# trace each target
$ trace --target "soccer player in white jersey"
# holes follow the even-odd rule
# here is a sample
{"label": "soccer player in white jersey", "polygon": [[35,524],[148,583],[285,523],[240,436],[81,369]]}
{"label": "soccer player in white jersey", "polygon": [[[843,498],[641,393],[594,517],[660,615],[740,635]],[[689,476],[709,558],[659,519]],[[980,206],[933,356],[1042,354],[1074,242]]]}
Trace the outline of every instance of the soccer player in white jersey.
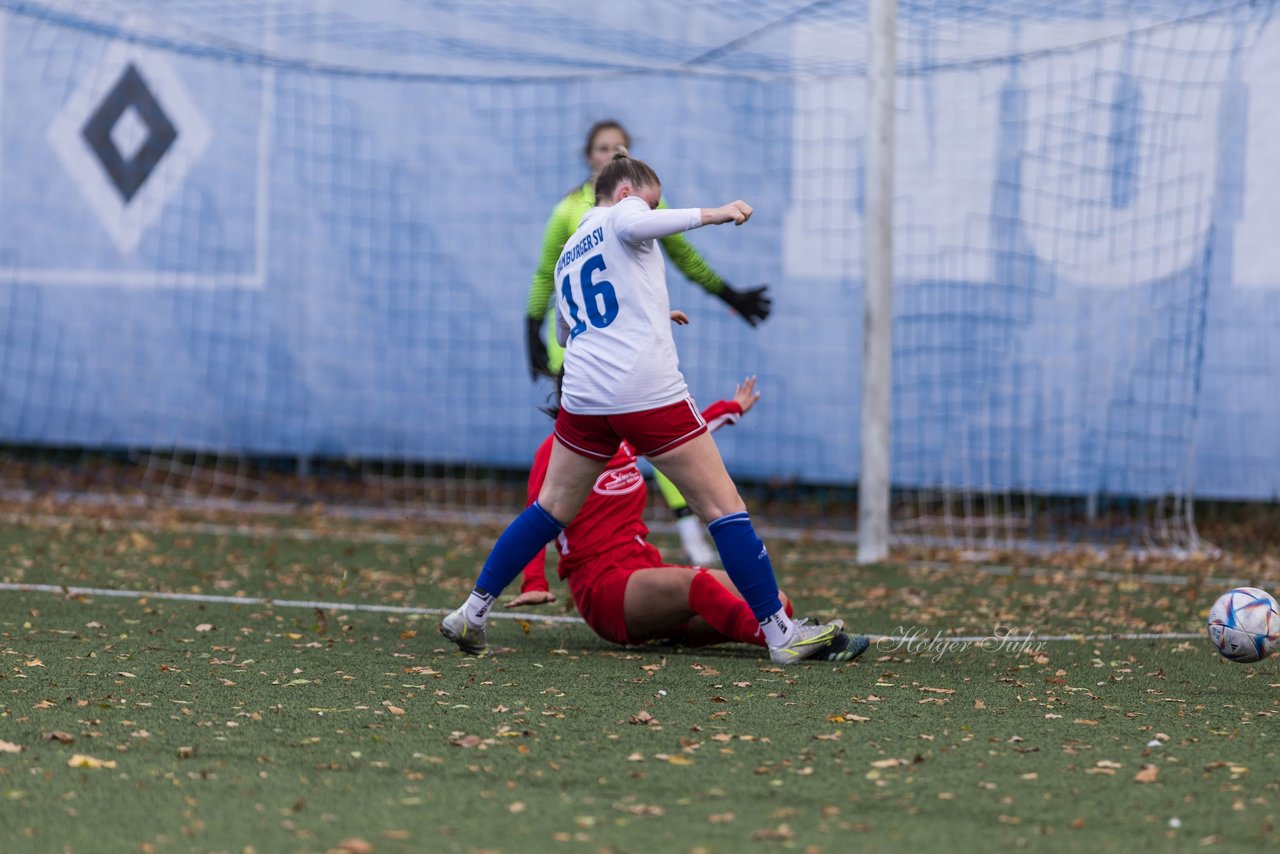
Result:
{"label": "soccer player in white jersey", "polygon": [[499,537],[465,603],[441,621],[440,632],[470,655],[486,653],[485,618],[497,596],[547,543],[559,536],[584,503],[598,477],[624,440],[659,466],[676,485],[712,535],[727,574],[756,617],[774,662],[788,665],[820,652],[839,635],[841,622],[812,625],[792,621],[783,608],[771,562],[679,370],[671,326],[665,268],[656,239],[709,224],[746,223],[752,207],[740,200],[715,208],[658,210],[662,184],[650,166],[619,151],[596,179],[596,202],[565,246],[556,267],[558,326],[566,347],[562,401],[546,475],[538,497]]}
{"label": "soccer player in white jersey", "polygon": [[[558,380],[563,364],[563,350],[557,340],[554,321],[545,323],[549,314],[554,314],[556,283],[553,276],[565,245],[587,211],[595,205],[595,178],[617,151],[631,146],[628,131],[617,120],[605,119],[592,125],[587,133],[583,153],[590,173],[586,180],[559,201],[546,224],[538,265],[533,274],[526,305],[526,335],[531,377],[546,375]],[[682,232],[658,240],[665,255],[689,280],[723,301],[748,324],[753,327],[767,319],[772,309],[767,284],[739,290],[728,283],[702,258]],[[677,531],[686,555],[692,563],[705,565],[717,559],[704,525],[693,513],[683,496],[661,472],[654,469],[654,480],[664,500],[675,516]],[[544,326],[550,326],[548,338],[544,343]]]}

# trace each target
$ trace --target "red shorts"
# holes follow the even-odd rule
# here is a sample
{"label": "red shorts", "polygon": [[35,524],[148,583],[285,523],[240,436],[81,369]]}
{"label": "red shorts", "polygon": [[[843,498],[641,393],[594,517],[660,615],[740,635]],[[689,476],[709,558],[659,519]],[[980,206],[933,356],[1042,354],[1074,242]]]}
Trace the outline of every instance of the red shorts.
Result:
{"label": "red shorts", "polygon": [[681,401],[662,407],[630,413],[610,415],[575,415],[562,408],[557,417],[554,432],[557,439],[570,450],[589,458],[608,461],[615,455],[622,440],[626,440],[638,454],[653,457],[674,449],[707,431],[707,424],[690,396]]}
{"label": "red shorts", "polygon": [[594,571],[584,567],[571,569],[567,579],[570,592],[577,609],[588,626],[598,635],[612,642],[627,645],[634,643],[627,632],[624,603],[626,587],[632,575],[645,569],[671,565],[664,562],[661,554],[652,544],[636,542],[629,547],[615,550],[606,555],[591,559]]}

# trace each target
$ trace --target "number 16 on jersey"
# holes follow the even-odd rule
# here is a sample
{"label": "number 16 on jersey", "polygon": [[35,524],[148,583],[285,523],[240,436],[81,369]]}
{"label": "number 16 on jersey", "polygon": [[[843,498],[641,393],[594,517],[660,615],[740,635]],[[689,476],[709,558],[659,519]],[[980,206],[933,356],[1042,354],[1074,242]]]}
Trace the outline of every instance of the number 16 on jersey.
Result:
{"label": "number 16 on jersey", "polygon": [[572,323],[569,334],[572,339],[587,329],[587,322],[598,328],[604,328],[610,325],[618,314],[619,306],[613,284],[606,279],[595,280],[595,275],[607,271],[602,255],[596,254],[586,260],[580,270],[579,296],[586,312],[587,320],[581,317],[569,274],[564,277],[561,287],[561,293],[568,307]]}

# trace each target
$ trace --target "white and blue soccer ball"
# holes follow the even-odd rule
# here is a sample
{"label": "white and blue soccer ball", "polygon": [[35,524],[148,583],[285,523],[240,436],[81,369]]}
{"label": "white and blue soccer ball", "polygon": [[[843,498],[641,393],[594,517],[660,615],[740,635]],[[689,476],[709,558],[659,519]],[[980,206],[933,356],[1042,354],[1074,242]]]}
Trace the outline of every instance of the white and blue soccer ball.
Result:
{"label": "white and blue soccer ball", "polygon": [[1257,662],[1267,657],[1280,645],[1280,607],[1272,596],[1261,589],[1250,587],[1239,587],[1231,590],[1219,597],[1210,609],[1207,628],[1211,641],[1222,656],[1234,662],[1243,663]]}

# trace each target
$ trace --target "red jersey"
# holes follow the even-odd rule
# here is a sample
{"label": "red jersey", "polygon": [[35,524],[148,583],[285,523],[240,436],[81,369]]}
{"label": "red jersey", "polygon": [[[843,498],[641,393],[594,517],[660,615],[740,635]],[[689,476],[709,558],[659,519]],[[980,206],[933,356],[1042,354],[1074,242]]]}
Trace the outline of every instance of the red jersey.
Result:
{"label": "red jersey", "polygon": [[[625,440],[597,479],[590,494],[575,517],[557,538],[555,544],[560,554],[558,573],[562,579],[608,552],[638,539],[642,544],[650,531],[641,519],[648,500],[647,485],[637,466],[637,456]],[[536,452],[528,483],[528,503],[532,504],[541,490],[549,462],[554,436],[548,436]],[[733,401],[721,400],[703,410],[702,415],[710,430],[736,423],[743,413],[740,405]],[[545,547],[525,566],[522,592],[549,589],[545,573]]]}

